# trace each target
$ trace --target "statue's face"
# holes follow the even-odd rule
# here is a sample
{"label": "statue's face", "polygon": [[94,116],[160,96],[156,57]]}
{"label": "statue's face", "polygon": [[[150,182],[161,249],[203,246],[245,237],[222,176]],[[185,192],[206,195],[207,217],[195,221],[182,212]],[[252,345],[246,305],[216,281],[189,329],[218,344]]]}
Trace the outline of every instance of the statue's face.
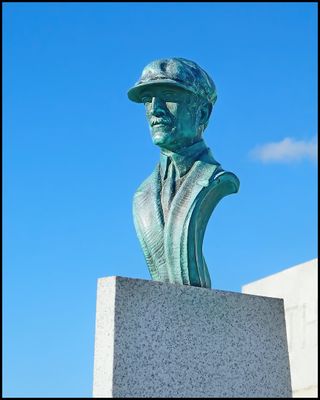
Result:
{"label": "statue's face", "polygon": [[144,90],[141,95],[143,103],[145,104],[147,118],[150,126],[153,143],[164,149],[175,151],[187,147],[200,140],[201,136],[201,130],[199,130],[200,116],[200,111],[195,102],[195,96],[190,92],[176,87],[163,85],[153,85]]}

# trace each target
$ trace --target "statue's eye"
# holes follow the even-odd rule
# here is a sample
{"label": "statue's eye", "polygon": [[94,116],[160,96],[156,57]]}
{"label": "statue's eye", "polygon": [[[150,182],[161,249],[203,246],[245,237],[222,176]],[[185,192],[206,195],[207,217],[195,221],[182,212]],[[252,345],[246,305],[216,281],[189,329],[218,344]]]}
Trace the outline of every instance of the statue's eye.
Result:
{"label": "statue's eye", "polygon": [[142,96],[142,99],[141,99],[144,104],[152,102],[151,101],[151,96],[147,96],[146,95]]}
{"label": "statue's eye", "polygon": [[179,98],[178,94],[176,92],[172,91],[167,91],[169,92],[164,92],[162,96],[163,100],[167,102],[177,102]]}

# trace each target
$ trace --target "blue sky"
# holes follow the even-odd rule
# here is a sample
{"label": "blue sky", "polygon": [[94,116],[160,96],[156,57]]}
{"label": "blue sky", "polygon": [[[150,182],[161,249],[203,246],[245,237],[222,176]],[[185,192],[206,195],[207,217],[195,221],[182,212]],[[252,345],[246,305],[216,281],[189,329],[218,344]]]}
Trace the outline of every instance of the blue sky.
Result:
{"label": "blue sky", "polygon": [[129,101],[126,92],[138,79],[144,66],[154,59],[177,56],[194,60],[211,75],[217,87],[218,99],[205,134],[206,142],[224,169],[234,172],[241,181],[240,193],[223,198],[209,221],[204,242],[204,251],[214,289],[240,292],[242,285],[317,257],[317,4],[311,3],[4,3],[3,10],[3,248],[4,397],[91,397],[92,390],[96,286],[98,278],[113,275],[146,279],[150,278],[134,229],[131,210],[133,194],[142,181],[151,173],[159,157],[159,149],[152,144],[143,106]]}

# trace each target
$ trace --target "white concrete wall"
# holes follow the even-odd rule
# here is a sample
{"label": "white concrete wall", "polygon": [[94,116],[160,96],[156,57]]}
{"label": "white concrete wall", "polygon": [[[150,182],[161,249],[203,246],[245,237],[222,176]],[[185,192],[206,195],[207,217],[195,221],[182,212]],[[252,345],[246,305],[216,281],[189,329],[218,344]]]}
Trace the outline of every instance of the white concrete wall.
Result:
{"label": "white concrete wall", "polygon": [[241,288],[243,293],[282,298],[284,299],[287,332],[289,352],[293,397],[317,397],[318,391],[317,367],[318,361],[317,326],[318,321],[317,312],[317,307],[318,287],[317,283],[318,267],[318,258],[285,270],[278,273],[245,285]]}

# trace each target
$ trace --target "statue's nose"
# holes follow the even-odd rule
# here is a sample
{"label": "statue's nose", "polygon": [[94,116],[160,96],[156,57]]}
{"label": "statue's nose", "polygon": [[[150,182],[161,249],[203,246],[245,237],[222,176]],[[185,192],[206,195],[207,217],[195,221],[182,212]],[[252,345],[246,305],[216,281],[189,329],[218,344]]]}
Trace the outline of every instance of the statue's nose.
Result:
{"label": "statue's nose", "polygon": [[164,115],[165,113],[164,106],[164,102],[158,97],[153,97],[152,99],[151,106],[151,110],[152,114],[159,117]]}

